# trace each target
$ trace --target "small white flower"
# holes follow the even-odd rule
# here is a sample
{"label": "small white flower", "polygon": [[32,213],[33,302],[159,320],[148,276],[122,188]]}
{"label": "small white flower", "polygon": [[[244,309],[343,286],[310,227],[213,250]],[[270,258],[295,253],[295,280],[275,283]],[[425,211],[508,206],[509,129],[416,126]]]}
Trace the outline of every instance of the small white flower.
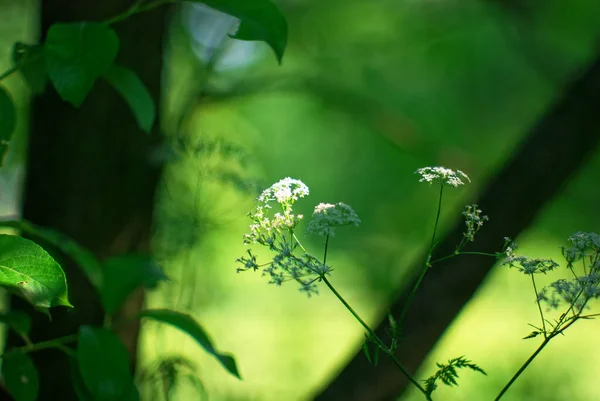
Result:
{"label": "small white flower", "polygon": [[309,194],[309,188],[301,181],[288,177],[281,180],[262,192],[262,193],[257,200],[266,204],[272,200],[274,200],[281,204],[292,204],[297,200]]}
{"label": "small white flower", "polygon": [[453,187],[457,187],[460,185],[464,185],[463,178],[470,182],[469,178],[466,174],[459,170],[454,171],[454,170],[439,166],[440,167],[426,167],[418,169],[415,173],[421,175],[419,182],[425,182],[430,184],[437,183],[448,185]]}
{"label": "small white flower", "polygon": [[335,234],[334,227],[350,225],[358,226],[361,222],[357,215],[351,207],[341,202],[335,204],[321,203],[315,207],[311,221],[308,223],[307,232],[323,236],[334,236]]}

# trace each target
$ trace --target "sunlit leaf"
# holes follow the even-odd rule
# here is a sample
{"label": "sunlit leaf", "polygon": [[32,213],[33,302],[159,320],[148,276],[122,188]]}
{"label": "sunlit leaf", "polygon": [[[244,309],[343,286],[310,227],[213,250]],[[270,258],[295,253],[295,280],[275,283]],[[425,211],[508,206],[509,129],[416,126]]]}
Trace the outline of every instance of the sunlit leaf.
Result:
{"label": "sunlit leaf", "polygon": [[131,109],[135,117],[139,127],[146,132],[150,132],[154,123],[156,112],[154,102],[147,88],[134,71],[119,65],[113,64],[103,76],[121,95],[125,100]]}
{"label": "sunlit leaf", "polygon": [[127,350],[117,335],[107,329],[87,326],[81,326],[79,332],[78,344],[76,354],[82,380],[89,392],[94,395],[94,401],[110,401],[114,400],[134,401],[137,394],[129,366],[129,359]]}
{"label": "sunlit leaf", "polygon": [[10,95],[2,85],[0,85],[0,142],[9,141],[15,128],[16,124],[16,111],[12,99]]}
{"label": "sunlit leaf", "polygon": [[26,337],[29,333],[31,326],[31,317],[27,314],[23,312],[14,310],[10,310],[5,313],[0,313],[0,324],[6,324],[9,328],[13,330],[21,336]]}
{"label": "sunlit leaf", "polygon": [[96,79],[107,71],[118,53],[119,45],[119,39],[115,32],[108,26],[102,23],[86,22],[55,24],[49,28],[44,47],[44,51],[47,69],[50,79],[62,99],[70,103],[76,107],[80,106],[91,89]]}
{"label": "sunlit leaf", "polygon": [[149,318],[167,324],[171,325],[186,333],[196,340],[197,343],[201,346],[210,354],[216,358],[226,370],[236,377],[241,378],[238,371],[235,360],[232,356],[218,352],[213,345],[209,337],[202,327],[189,315],[175,311],[164,309],[153,309],[140,312],[140,317],[145,318]]}
{"label": "sunlit leaf", "polygon": [[26,83],[33,93],[40,93],[44,91],[48,80],[48,74],[46,68],[46,64],[44,55],[43,46],[39,45],[28,45],[18,42],[14,44],[13,53],[13,62],[19,67],[19,71],[24,78]]}
{"label": "sunlit leaf", "polygon": [[240,19],[240,24],[236,32],[231,37],[242,40],[257,41],[264,41],[271,47],[280,63],[282,59],[287,43],[288,30],[287,21],[276,5],[271,0],[194,0],[194,2],[202,3],[210,7]]}
{"label": "sunlit leaf", "polygon": [[134,254],[130,254],[112,258],[105,261],[103,270],[104,276],[103,284],[100,288],[100,294],[102,303],[106,313],[113,314],[131,293],[142,285],[147,288],[154,288],[160,281],[168,279],[155,261],[150,256]]}
{"label": "sunlit leaf", "polygon": [[68,300],[66,278],[64,272],[60,266],[43,248],[31,241],[17,236],[5,235],[0,235],[0,286],[5,287],[12,292],[24,298],[39,310],[44,311],[53,306],[62,305],[72,307]]}
{"label": "sunlit leaf", "polygon": [[33,363],[27,354],[16,352],[11,352],[2,357],[2,375],[5,388],[14,399],[16,401],[36,401],[39,390],[39,380],[38,373]]}

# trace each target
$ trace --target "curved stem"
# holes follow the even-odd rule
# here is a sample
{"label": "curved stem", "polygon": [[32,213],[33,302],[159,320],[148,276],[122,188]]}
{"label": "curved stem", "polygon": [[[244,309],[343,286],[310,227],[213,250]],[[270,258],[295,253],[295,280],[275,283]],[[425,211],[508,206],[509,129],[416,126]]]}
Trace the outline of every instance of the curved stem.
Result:
{"label": "curved stem", "polygon": [[425,389],[420,384],[406,369],[392,352],[388,348],[383,342],[354,310],[323,275],[322,279],[327,286],[338,299],[350,312],[354,317],[363,327],[368,333],[371,338],[376,341],[377,345],[388,355],[399,369],[409,380],[413,384],[424,394],[427,396]]}

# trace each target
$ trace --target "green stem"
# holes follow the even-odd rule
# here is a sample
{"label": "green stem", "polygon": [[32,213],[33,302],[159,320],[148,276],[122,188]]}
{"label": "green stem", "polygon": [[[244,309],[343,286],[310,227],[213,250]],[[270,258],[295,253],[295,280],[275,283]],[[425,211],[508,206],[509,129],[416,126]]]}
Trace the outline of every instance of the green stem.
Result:
{"label": "green stem", "polygon": [[77,340],[78,336],[77,334],[74,334],[50,340],[23,346],[19,347],[15,347],[7,350],[4,354],[0,355],[0,358],[8,354],[18,352],[24,353],[28,353],[51,348],[56,348],[60,349],[64,351],[65,349],[64,345],[73,342]]}
{"label": "green stem", "polygon": [[545,339],[547,336],[545,321],[538,293],[535,281],[534,276],[535,275],[531,274],[531,277],[535,295],[536,297],[536,301],[540,315],[540,319],[541,318],[544,335]]}
{"label": "green stem", "polygon": [[458,251],[456,252],[442,257],[430,262],[431,265],[435,264],[442,261],[455,257],[459,255],[475,255],[486,256],[495,257],[499,256],[497,254],[481,252],[464,252]]}
{"label": "green stem", "polygon": [[504,387],[493,401],[498,401],[508,390],[511,386],[535,358],[544,348],[549,342],[552,337],[547,337],[536,350],[525,362]]}
{"label": "green stem", "polygon": [[435,246],[435,239],[439,222],[441,211],[443,192],[444,185],[441,183],[436,216],[431,242],[426,262],[424,267],[421,272],[406,301],[399,319],[400,324],[402,324],[404,320],[405,316],[414,297],[417,290],[432,264],[431,261],[432,254]]}
{"label": "green stem", "polygon": [[364,328],[372,339],[376,341],[377,345],[388,355],[399,369],[409,380],[413,384],[424,394],[429,398],[425,390],[419,383],[406,369],[392,352],[388,348],[383,342],[362,319],[331,284],[326,277],[322,276],[321,279],[338,299],[348,310],[353,316]]}
{"label": "green stem", "polygon": [[143,6],[143,0],[137,0],[131,7],[121,14],[110,18],[104,21],[105,24],[110,25],[123,21],[134,15],[149,11],[164,4],[173,3],[177,2],[177,0],[157,0],[153,2],[150,2]]}
{"label": "green stem", "polygon": [[17,71],[18,71],[19,67],[18,65],[15,65],[0,75],[0,81],[4,80],[6,78]]}

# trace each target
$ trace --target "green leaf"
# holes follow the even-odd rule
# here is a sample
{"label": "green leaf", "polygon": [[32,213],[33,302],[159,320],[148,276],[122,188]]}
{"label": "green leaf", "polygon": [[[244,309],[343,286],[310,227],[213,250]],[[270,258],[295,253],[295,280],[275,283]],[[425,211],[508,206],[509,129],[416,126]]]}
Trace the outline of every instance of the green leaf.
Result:
{"label": "green leaf", "polygon": [[0,235],[0,286],[5,287],[10,291],[24,298],[39,310],[44,311],[53,306],[62,305],[72,307],[68,300],[66,278],[64,272],[60,266],[43,248],[31,241],[17,236],[5,235]]}
{"label": "green leaf", "polygon": [[130,371],[128,353],[124,345],[116,334],[104,328],[98,328],[87,326],[80,326],[78,344],[76,354],[82,380],[89,392],[94,395],[94,401],[111,401],[115,400],[124,401],[136,400],[137,392]]}
{"label": "green leaf", "polygon": [[77,397],[79,401],[88,401],[95,400],[93,396],[85,386],[85,384],[81,375],[80,369],[76,359],[73,357],[69,357],[69,372],[72,384],[75,391]]}
{"label": "green leaf", "polygon": [[132,110],[139,127],[146,132],[150,132],[154,123],[156,112],[154,102],[147,88],[137,75],[131,70],[125,67],[113,64],[103,76],[122,96]]}
{"label": "green leaf", "polygon": [[171,325],[188,334],[198,342],[206,351],[217,359],[226,370],[236,377],[241,379],[236,364],[235,360],[232,356],[218,352],[213,345],[209,337],[204,330],[190,315],[166,309],[155,309],[153,310],[145,310],[140,313],[140,318],[149,318],[167,324]]}
{"label": "green leaf", "polygon": [[2,374],[6,390],[11,394],[15,401],[36,401],[39,390],[39,379],[37,370],[28,355],[20,352],[9,352],[3,357],[2,364]]}
{"label": "green leaf", "polygon": [[103,286],[100,289],[101,300],[106,313],[113,314],[122,304],[130,294],[142,285],[147,288],[154,288],[159,282],[168,279],[155,261],[149,255],[131,254],[109,259],[105,261],[103,270],[104,276]]}
{"label": "green leaf", "polygon": [[42,93],[45,89],[48,80],[48,76],[44,54],[44,48],[40,45],[28,45],[20,42],[16,42],[13,48],[13,62],[17,65],[27,84],[33,93]]}
{"label": "green leaf", "polygon": [[108,26],[102,23],[86,22],[64,24],[54,24],[49,28],[44,47],[44,51],[47,69],[50,79],[62,99],[76,107],[80,106],[91,89],[96,79],[105,73],[109,68],[117,55],[119,47],[119,40],[117,34]]}
{"label": "green leaf", "polygon": [[240,25],[237,31],[232,37],[240,40],[257,41],[264,41],[271,47],[280,64],[287,44],[288,28],[287,21],[276,5],[271,0],[195,0],[195,2],[203,3],[210,7],[240,19]]}
{"label": "green leaf", "polygon": [[10,140],[16,125],[16,111],[12,99],[10,95],[2,85],[0,85],[0,142],[3,143]]}
{"label": "green leaf", "polygon": [[17,227],[23,231],[36,236],[51,244],[75,261],[82,270],[93,285],[97,289],[101,288],[103,281],[103,277],[102,266],[96,257],[88,250],[80,245],[70,237],[59,231],[42,227],[36,226],[28,222],[24,221],[18,223]]}
{"label": "green leaf", "polygon": [[5,324],[11,329],[13,330],[22,337],[27,337],[29,333],[31,326],[31,317],[27,314],[23,312],[11,310],[5,313],[0,313],[0,323]]}

